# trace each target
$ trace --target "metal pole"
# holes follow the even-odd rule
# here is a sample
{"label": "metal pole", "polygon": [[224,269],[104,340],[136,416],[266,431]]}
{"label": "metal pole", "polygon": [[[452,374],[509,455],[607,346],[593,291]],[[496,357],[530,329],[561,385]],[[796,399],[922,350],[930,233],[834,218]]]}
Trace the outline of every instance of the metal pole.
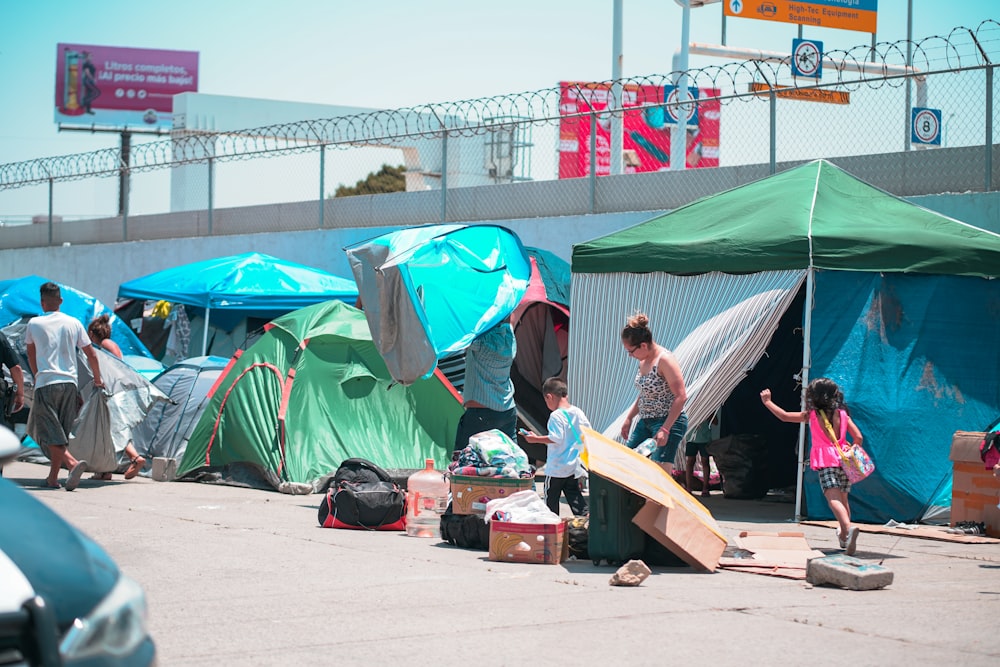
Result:
{"label": "metal pole", "polygon": [[208,218],[207,222],[208,226],[208,234],[209,236],[213,235],[213,216],[214,194],[214,158],[208,158],[208,191],[207,214]]}
{"label": "metal pole", "polygon": [[613,7],[613,46],[611,98],[608,103],[607,110],[611,114],[610,123],[610,144],[611,154],[610,175],[623,174],[623,116],[620,112],[623,100],[622,88],[623,64],[623,47],[622,30],[623,0],[614,0]]}
{"label": "metal pole", "polygon": [[727,27],[726,16],[723,10],[722,16],[721,27],[721,45],[726,46],[727,44]]}
{"label": "metal pole", "polygon": [[[680,55],[677,65],[677,70],[680,74],[675,76],[675,86],[676,100],[680,102],[688,99],[688,84],[687,71],[689,67],[690,19],[691,12],[690,0],[684,0],[682,7],[682,30]],[[677,122],[671,127],[669,170],[684,170],[686,166],[687,140],[687,110],[685,106],[674,106],[673,112],[677,117]]]}
{"label": "metal pole", "polygon": [[591,109],[590,120],[589,153],[589,173],[590,205],[590,213],[596,213],[596,181],[597,173],[596,150],[597,142],[596,138],[597,130],[597,114]]}
{"label": "metal pole", "polygon": [[129,176],[126,172],[125,177],[122,181],[122,186],[124,189],[122,216],[122,222],[123,242],[128,240],[128,222],[129,203],[130,191]]}
{"label": "metal pole", "polygon": [[128,130],[123,130],[120,134],[120,157],[119,180],[119,190],[118,215],[123,216],[125,215],[127,191],[127,182],[129,173],[130,161],[130,139],[131,135]]}
{"label": "metal pole", "polygon": [[48,180],[48,245],[51,246],[53,242],[53,212],[54,190],[54,179],[50,177]]}
{"label": "metal pole", "polygon": [[990,65],[986,70],[986,110],[985,147],[986,151],[985,160],[985,192],[990,192],[992,188],[992,162],[993,140],[993,106],[994,66]]}
{"label": "metal pole", "polygon": [[770,157],[769,174],[773,176],[776,172],[776,91],[772,86],[769,91],[770,121],[770,138],[769,153]]}
{"label": "metal pole", "polygon": [[447,130],[443,129],[442,140],[442,150],[441,189],[442,193],[441,198],[441,223],[447,222],[447,185],[448,163],[448,135]]}
{"label": "metal pole", "polygon": [[319,208],[319,229],[324,229],[325,191],[325,144],[320,146],[320,174],[319,183],[320,187]]}
{"label": "metal pole", "polygon": [[[814,270],[811,264],[807,271],[806,282],[806,294],[804,302],[803,353],[803,365],[801,373],[801,379],[802,389],[800,403],[800,410],[805,411],[805,390],[809,383],[811,364],[811,315],[813,307],[814,275]],[[806,463],[805,458],[805,439],[806,423],[800,423],[798,439],[798,458],[796,488],[795,521],[799,522],[802,518],[801,511],[801,504],[803,488],[803,474]]]}
{"label": "metal pole", "polygon": [[[906,78],[905,102],[906,106],[905,112],[904,133],[904,151],[911,151],[911,130],[910,126],[912,111],[912,99],[911,94],[912,74]],[[907,43],[906,64],[907,68],[912,67],[912,0],[907,0]]]}
{"label": "metal pole", "polygon": [[207,340],[208,342],[208,333],[210,321],[210,308],[206,306],[205,313],[204,321],[203,342],[203,356],[208,356]]}

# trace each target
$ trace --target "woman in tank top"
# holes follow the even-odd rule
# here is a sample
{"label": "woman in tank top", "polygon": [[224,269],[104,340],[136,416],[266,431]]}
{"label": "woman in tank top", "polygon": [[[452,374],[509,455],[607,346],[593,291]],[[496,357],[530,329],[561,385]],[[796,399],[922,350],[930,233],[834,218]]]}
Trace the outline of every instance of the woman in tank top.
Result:
{"label": "woman in tank top", "polygon": [[621,429],[621,435],[628,447],[634,449],[646,439],[653,438],[657,446],[650,458],[660,464],[668,473],[672,471],[678,447],[687,429],[687,417],[683,410],[687,396],[681,369],[672,352],[654,342],[647,315],[638,313],[629,319],[621,334],[621,341],[627,353],[640,363],[635,380],[638,396],[630,408]]}

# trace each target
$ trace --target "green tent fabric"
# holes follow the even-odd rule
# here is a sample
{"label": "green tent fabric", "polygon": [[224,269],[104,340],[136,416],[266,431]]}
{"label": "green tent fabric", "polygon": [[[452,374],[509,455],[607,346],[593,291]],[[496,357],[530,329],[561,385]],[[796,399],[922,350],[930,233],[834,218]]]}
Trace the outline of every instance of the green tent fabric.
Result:
{"label": "green tent fabric", "polygon": [[363,312],[339,301],[329,301],[295,311],[273,321],[262,337],[246,351],[236,354],[212,390],[210,400],[195,428],[177,472],[180,477],[199,470],[248,465],[257,470],[271,486],[281,489],[284,482],[313,485],[314,491],[346,458],[361,457],[388,469],[421,468],[428,457],[441,469],[450,461],[454,436],[462,410],[455,393],[435,375],[407,386],[394,383],[373,343]]}
{"label": "green tent fabric", "polygon": [[698,201],[629,228],[573,247],[572,264],[573,273],[663,272],[689,274],[717,271],[735,273],[809,268],[885,272],[902,272],[989,277],[1000,277],[1000,239],[998,235],[952,219],[893,196],[862,181],[826,161],[819,160]]}

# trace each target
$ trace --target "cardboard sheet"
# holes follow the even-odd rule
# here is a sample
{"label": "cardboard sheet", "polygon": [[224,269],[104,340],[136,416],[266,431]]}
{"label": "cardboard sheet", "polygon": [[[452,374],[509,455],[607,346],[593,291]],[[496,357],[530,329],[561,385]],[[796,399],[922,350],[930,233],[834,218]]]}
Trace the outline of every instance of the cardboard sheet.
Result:
{"label": "cardboard sheet", "polygon": [[737,558],[733,557],[720,558],[720,567],[736,571],[805,580],[807,563],[811,558],[824,557],[824,553],[811,548],[801,532],[780,532],[776,533],[753,531],[745,531],[740,533],[735,541],[740,548],[747,552],[752,552],[752,557]]}
{"label": "cardboard sheet", "polygon": [[703,570],[714,571],[727,543],[721,529],[709,511],[682,487],[656,463],[591,429],[584,429],[585,447],[583,457],[584,465],[590,470],[645,498],[647,502],[632,520],[648,534],[690,565]]}

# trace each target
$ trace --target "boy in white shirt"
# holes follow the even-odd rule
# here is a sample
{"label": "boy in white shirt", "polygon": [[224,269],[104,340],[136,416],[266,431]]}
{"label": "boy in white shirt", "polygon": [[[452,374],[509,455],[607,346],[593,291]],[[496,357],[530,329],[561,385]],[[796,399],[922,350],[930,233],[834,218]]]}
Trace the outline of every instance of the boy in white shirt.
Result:
{"label": "boy in white shirt", "polygon": [[546,463],[545,500],[549,509],[558,516],[560,496],[564,494],[574,516],[582,516],[589,513],[587,502],[582,493],[580,479],[587,474],[580,459],[583,445],[581,430],[592,427],[581,409],[570,404],[567,397],[568,393],[566,382],[556,376],[543,382],[542,391],[545,402],[551,413],[547,426],[548,436],[540,436],[529,431],[521,433],[527,442],[549,445]]}

